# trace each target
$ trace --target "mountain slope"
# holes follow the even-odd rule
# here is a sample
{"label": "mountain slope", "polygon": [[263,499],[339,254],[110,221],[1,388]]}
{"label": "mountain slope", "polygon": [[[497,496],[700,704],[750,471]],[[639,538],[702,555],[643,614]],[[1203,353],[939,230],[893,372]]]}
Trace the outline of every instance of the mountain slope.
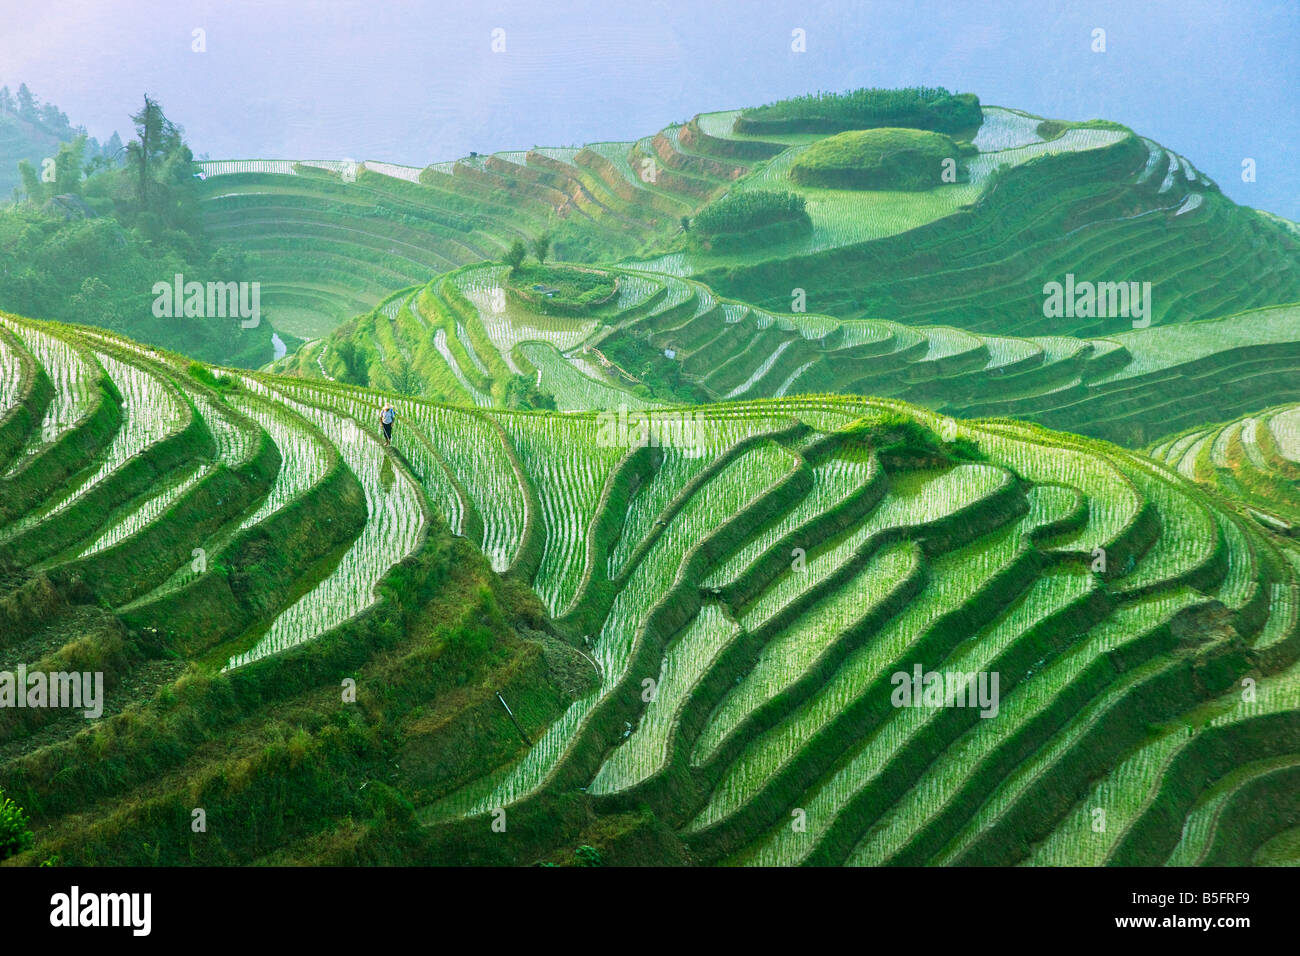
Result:
{"label": "mountain slope", "polygon": [[1016,417],[1137,447],[1185,427],[1299,397],[1296,373],[1300,352],[1296,305],[1266,307],[1209,320],[1121,331],[1104,337],[989,335],[946,326],[916,328],[888,320],[842,320],[824,315],[772,311],[720,296],[703,283],[650,272],[604,269],[617,283],[617,295],[604,305],[572,316],[548,315],[516,296],[504,266],[469,266],[391,294],[380,306],[277,364],[275,369],[312,378],[341,379],[457,403],[499,406],[510,375],[522,375],[555,398],[560,410],[596,410],[690,401],[713,401],[830,393],[896,397],[948,415]]}
{"label": "mountain slope", "polygon": [[[254,862],[524,862],[571,859],[573,846],[592,842],[613,862],[838,863],[1154,862],[1247,854],[1298,821],[1282,807],[1263,822],[1249,810],[1286,783],[1280,767],[1296,756],[1296,552],[1170,470],[1132,451],[1011,421],[947,419],[899,401],[833,396],[657,410],[647,424],[606,416],[472,409],[401,397],[393,451],[374,434],[381,394],[318,380],[208,371],[103,332],[5,317],[1,333],[0,452],[7,512],[0,530],[0,648],[7,668],[103,670],[109,708],[96,726],[55,710],[7,711],[0,729],[0,781],[34,817],[37,845],[14,862],[217,863]],[[895,691],[916,669],[1000,678],[997,692],[956,707],[900,706]],[[1077,834],[1099,786],[1112,824],[1092,839]],[[191,829],[194,807],[206,809],[207,833]],[[1239,680],[1251,676],[1259,694],[1244,702]]]}
{"label": "mountain slope", "polygon": [[[248,160],[204,162],[206,219],[215,236],[248,254],[265,276],[267,301],[295,335],[314,339],[397,289],[485,258],[498,259],[513,240],[551,233],[556,258],[585,263],[623,261],[641,270],[702,279],[719,293],[772,311],[798,308],[845,318],[870,317],[1004,335],[1109,335],[1132,327],[1129,317],[1050,318],[1045,314],[1043,284],[1074,274],[1086,281],[1151,283],[1148,323],[1167,324],[1207,318],[1300,298],[1300,239],[1282,223],[1231,203],[1190,161],[1114,122],[1062,123],[989,105],[978,128],[964,131],[951,180],[937,167],[932,188],[916,190],[832,189],[801,186],[790,175],[800,156],[827,132],[736,133],[743,111],[704,114],[637,141],[507,152],[414,168],[378,162]],[[781,242],[731,245],[729,252],[705,252],[688,229],[693,215],[720,197],[752,191],[790,191],[803,196],[813,228]]]}

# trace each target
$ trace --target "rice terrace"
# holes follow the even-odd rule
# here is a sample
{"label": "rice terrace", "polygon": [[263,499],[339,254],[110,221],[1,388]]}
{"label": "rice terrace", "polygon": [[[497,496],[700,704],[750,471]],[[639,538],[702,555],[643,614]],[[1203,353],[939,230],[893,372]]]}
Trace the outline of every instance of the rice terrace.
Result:
{"label": "rice terrace", "polygon": [[[423,163],[272,152],[197,155],[198,107],[176,108],[159,71],[113,115],[123,132],[102,144],[10,74],[0,94],[0,319],[0,859],[5,867],[258,865],[1177,866],[1300,865],[1300,223],[1242,201],[1245,165],[1207,159],[1107,115],[1041,115],[970,86],[915,85],[910,73],[822,92],[782,75],[784,95],[734,99],[695,84],[693,112],[630,132],[608,99],[582,104],[592,141],[520,149],[510,133],[475,132],[489,152],[423,150]],[[522,55],[533,34],[506,24],[503,57]],[[781,19],[774,50],[800,42]]]}

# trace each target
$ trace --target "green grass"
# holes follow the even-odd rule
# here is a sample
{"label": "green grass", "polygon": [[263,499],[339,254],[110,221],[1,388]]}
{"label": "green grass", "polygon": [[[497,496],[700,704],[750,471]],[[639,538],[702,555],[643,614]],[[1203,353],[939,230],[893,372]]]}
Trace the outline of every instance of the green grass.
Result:
{"label": "green grass", "polygon": [[[961,155],[956,143],[944,134],[911,129],[879,128],[839,133],[814,144],[800,154],[791,167],[790,178],[800,185],[840,189],[863,189],[928,190],[946,181],[957,182]],[[946,159],[952,179],[943,179]]]}

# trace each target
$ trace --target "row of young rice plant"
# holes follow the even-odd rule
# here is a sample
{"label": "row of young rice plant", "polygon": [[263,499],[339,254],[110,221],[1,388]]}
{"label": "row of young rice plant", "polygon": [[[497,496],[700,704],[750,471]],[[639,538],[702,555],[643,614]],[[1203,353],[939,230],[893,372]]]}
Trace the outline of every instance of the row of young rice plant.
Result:
{"label": "row of young rice plant", "polygon": [[443,462],[422,434],[405,435],[393,445],[402,453],[416,479],[422,486],[435,511],[441,515],[454,535],[465,536],[466,503]]}
{"label": "row of young rice plant", "polygon": [[[775,442],[764,441],[752,446],[710,478],[671,520],[629,576],[613,603],[602,629],[594,644],[595,656],[606,677],[606,686],[622,677],[639,629],[651,608],[673,587],[687,553],[722,524],[740,512],[752,501],[790,472],[799,463],[793,455]],[[698,586],[698,582],[683,582],[686,587]]]}
{"label": "row of young rice plant", "polygon": [[212,470],[210,465],[200,465],[191,468],[139,504],[131,508],[130,512],[109,524],[82,552],[80,557],[88,557],[115,545],[146,527],[159,517]]}
{"label": "row of young rice plant", "polygon": [[[897,708],[852,749],[848,757],[834,771],[797,799],[804,811],[808,829],[796,833],[787,824],[772,829],[732,858],[731,863],[743,865],[800,865],[824,839],[829,830],[850,803],[861,796],[894,761],[921,760],[926,745],[922,734],[942,712],[941,708],[907,707]],[[1003,650],[1047,614],[1080,597],[1091,583],[1085,573],[1077,569],[1060,569],[1035,582],[1030,591],[977,640],[965,642],[949,665],[952,670],[974,675],[984,669],[995,653]]]}
{"label": "row of young rice plant", "polygon": [[78,501],[129,460],[163,439],[183,424],[185,412],[180,400],[156,373],[123,361],[107,353],[96,351],[95,357],[114,383],[123,399],[123,421],[113,440],[101,456],[99,466],[83,477],[65,494],[52,498],[49,504],[10,526],[11,532],[21,531],[61,512]]}
{"label": "row of young rice plant", "polygon": [[38,428],[32,430],[11,464],[0,477],[8,477],[20,468],[34,455],[60,438],[91,411],[95,383],[100,369],[67,341],[42,330],[0,316],[0,322],[17,335],[26,349],[44,369],[54,388],[54,393]]}
{"label": "row of young rice plant", "polygon": [[602,493],[610,475],[629,449],[599,443],[597,420],[587,417],[500,415],[500,421],[512,441],[525,472],[540,501],[544,541],[542,558],[532,585],[552,615],[560,614],[574,600],[586,566],[588,534]]}
{"label": "row of young rice plant", "polygon": [[623,261],[620,266],[625,269],[638,271],[664,283],[667,289],[671,291],[674,287],[673,279],[681,280],[693,274],[695,270],[690,256],[684,252],[675,252],[647,259]]}
{"label": "row of young rice plant", "polygon": [[[1300,318],[1300,305],[1287,304],[1253,309],[1248,312],[1216,318],[1118,332],[1110,337],[1121,343],[1133,355],[1130,362],[1108,375],[1091,380],[1091,385],[1109,385],[1208,357],[1231,349],[1283,344],[1294,340],[1294,331]],[[1249,315],[1249,322],[1242,321],[1241,315]]]}
{"label": "row of young rice plant", "polygon": [[895,323],[877,320],[845,320],[839,324],[843,331],[839,348],[848,348],[882,341],[902,332],[914,331]]}
{"label": "row of young rice plant", "polygon": [[458,319],[455,324],[457,337],[474,367],[483,375],[490,375],[489,371],[485,363],[476,350],[464,324]]}
{"label": "row of young rice plant", "polygon": [[246,517],[240,526],[240,530],[255,526],[319,483],[324,477],[335,455],[321,435],[309,426],[305,420],[279,406],[245,393],[238,393],[227,398],[231,405],[268,433],[280,452],[282,464],[267,496],[259,507]]}
{"label": "row of young rice plant", "polygon": [[458,816],[479,814],[505,806],[537,790],[580,734],[582,725],[600,701],[623,681],[633,648],[650,609],[669,592],[688,552],[750,501],[788,473],[795,459],[776,443],[768,441],[753,446],[711,478],[669,522],[618,593],[593,647],[593,655],[603,675],[601,689],[574,703],[554,722],[521,760],[460,790],[434,806],[434,814]]}
{"label": "row of young rice plant", "polygon": [[1259,429],[1266,426],[1260,418],[1250,417],[1243,420],[1240,435],[1242,447],[1250,463],[1259,470],[1268,471],[1272,465],[1266,460],[1260,444],[1260,438]]}
{"label": "row of young rice plant", "polygon": [[[1037,844],[1025,862],[1030,865],[1098,865],[1105,862],[1136,819],[1150,807],[1171,761],[1193,741],[1194,734],[1210,727],[1223,727],[1300,707],[1300,664],[1294,663],[1278,673],[1259,678],[1253,699],[1248,699],[1239,685],[1234,684],[1223,694],[1155,728],[1151,737],[1132,750],[1105,775],[1043,841]],[[1284,626],[1294,626],[1295,607],[1276,606],[1270,608],[1270,621],[1281,620]],[[1105,811],[1107,825],[1105,831],[1095,832],[1093,822],[1096,807]]]}
{"label": "row of young rice plant", "polygon": [[215,451],[214,462],[233,468],[237,467],[252,457],[256,450],[256,445],[260,437],[259,429],[250,421],[238,418],[230,408],[214,400],[199,389],[192,386],[187,382],[182,381],[181,388],[194,403],[199,413],[207,424],[214,441]]}
{"label": "row of young rice plant", "polygon": [[595,366],[578,356],[562,356],[550,342],[524,342],[519,345],[520,352],[540,373],[539,385],[541,389],[555,397],[557,408],[561,411],[617,410],[621,406],[638,409],[648,407],[650,403],[635,394],[616,387],[603,380]]}
{"label": "row of young rice plant", "polygon": [[12,407],[17,404],[23,380],[21,373],[22,364],[19,352],[7,342],[5,338],[0,337],[0,419],[4,418]]}
{"label": "row of young rice plant", "polygon": [[1056,544],[1061,548],[1088,551],[1110,545],[1142,506],[1142,498],[1134,485],[1118,468],[1104,457],[1066,443],[1042,429],[1013,427],[1002,423],[971,423],[957,422],[954,434],[974,440],[991,461],[1002,464],[1035,483],[1056,483],[1073,487],[1085,496],[1088,504],[1088,522],[1082,529]]}
{"label": "row of young rice plant", "polygon": [[315,425],[337,449],[364,489],[368,518],[361,532],[326,578],[278,615],[250,649],[231,658],[226,667],[232,669],[315,638],[361,612],[376,601],[375,585],[393,565],[414,551],[422,537],[425,521],[418,490],[373,437],[362,430],[354,420],[330,410],[300,403],[247,376],[242,385],[256,394],[273,398]]}
{"label": "row of young rice plant", "polygon": [[732,643],[741,631],[719,603],[709,603],[702,606],[700,612],[673,640],[666,650],[660,672],[656,677],[655,690],[636,728],[625,741],[610,754],[588,787],[588,793],[599,794],[618,792],[639,784],[664,766],[667,760],[669,739],[681,709],[698,681],[708,673],[720,652]]}
{"label": "row of young rice plant", "polygon": [[780,330],[798,332],[804,339],[820,343],[841,325],[841,320],[831,316],[817,313],[808,313],[758,312],[760,328],[765,327],[768,316]]}
{"label": "row of young rice plant", "polygon": [[1238,610],[1246,604],[1257,586],[1263,586],[1264,582],[1259,579],[1261,568],[1249,540],[1236,519],[1222,511],[1216,509],[1212,513],[1224,543],[1227,559],[1227,570],[1223,581],[1215,592],[1215,596],[1230,610]]}
{"label": "row of young rice plant", "polygon": [[980,337],[956,328],[942,326],[926,327],[923,333],[928,341],[928,347],[926,353],[917,359],[915,364],[919,365],[965,353],[978,351],[983,345],[983,341]]}
{"label": "row of young rice plant", "polygon": [[1184,867],[1203,865],[1217,838],[1225,810],[1229,810],[1231,803],[1243,790],[1267,775],[1300,767],[1300,755],[1288,754],[1237,766],[1212,784],[1188,813],[1180,840],[1171,852],[1165,866]]}
{"label": "row of young rice plant", "polygon": [[718,302],[717,297],[709,287],[702,284],[691,282],[696,299],[696,307],[692,317],[697,317],[710,311]]}
{"label": "row of young rice plant", "polygon": [[[777,520],[763,528],[709,572],[703,583],[705,587],[719,587],[732,581],[761,555],[783,538],[808,524],[812,519],[842,502],[852,494],[880,476],[879,461],[867,446],[852,446],[840,450],[812,468],[813,485],[809,493]],[[814,550],[817,543],[809,532],[803,546],[806,551]]]}
{"label": "row of young rice plant", "polygon": [[420,183],[419,177],[423,167],[404,166],[392,163],[367,160],[364,164],[365,170],[414,183]]}
{"label": "row of young rice plant", "polygon": [[1164,155],[1164,149],[1153,141],[1141,136],[1141,141],[1148,151],[1147,158],[1142,169],[1134,180],[1138,184],[1142,184],[1151,179],[1159,165],[1161,159]]}
{"label": "row of young rice plant", "polygon": [[[866,449],[854,449],[828,461],[814,470],[814,490],[784,516],[738,552],[741,556],[735,564],[737,570],[748,565],[753,557],[790,531],[799,528],[820,511],[838,502],[868,479],[878,466]],[[639,749],[648,747],[656,753],[662,752],[664,740],[656,740],[649,744],[636,743],[644,733],[654,735],[666,731],[667,724],[653,722],[643,725],[628,743]],[[871,592],[871,586],[863,592],[848,587],[839,593],[850,602],[861,601],[862,594]],[[705,588],[732,577],[728,572],[721,576],[712,573],[705,581]],[[830,618],[814,609],[808,616],[823,624]],[[882,580],[892,580],[892,575],[882,573],[872,586],[880,585]],[[690,644],[679,645],[679,653]],[[692,682],[700,675],[693,671]],[[605,778],[611,782],[621,777]],[[680,687],[677,692],[684,693]]]}
{"label": "row of young rice plant", "polygon": [[[862,696],[890,663],[895,663],[911,642],[938,618],[975,595],[1015,557],[1022,545],[1016,524],[934,560],[926,590],[873,637],[872,641],[852,653],[828,682],[794,712],[751,741],[730,766],[689,828],[695,831],[719,822],[758,794],[781,767],[787,764],[813,735],[827,727],[846,708]],[[998,469],[985,466],[960,466],[942,474],[919,472],[910,481],[899,475],[887,497],[864,524],[880,527],[918,523],[954,512],[964,504],[986,497],[1010,476]]]}
{"label": "row of young rice plant", "polygon": [[1218,468],[1229,468],[1228,451],[1229,444],[1234,438],[1239,436],[1241,425],[1240,420],[1229,424],[1219,429],[1214,440],[1211,445],[1209,455],[1211,464]]}
{"label": "row of young rice plant", "polygon": [[[483,522],[483,539],[478,544],[496,572],[503,572],[512,564],[519,550],[527,518],[527,503],[520,479],[508,455],[504,438],[491,421],[474,411],[401,398],[392,400],[398,416],[393,433],[394,446],[419,470],[419,476],[430,498],[454,530],[461,529],[463,518],[461,501],[449,477],[430,456],[422,441],[426,439],[456,476]],[[374,422],[374,435],[379,433],[378,418],[382,400],[357,391],[341,392],[283,383],[278,385],[303,400],[333,408],[361,423]]]}
{"label": "row of young rice plant", "polygon": [[584,147],[602,157],[615,167],[628,181],[638,188],[645,188],[646,184],[632,167],[629,156],[633,142],[601,142],[588,144]]}
{"label": "row of young rice plant", "polygon": [[[393,445],[409,464],[413,474],[423,487],[434,510],[440,513],[454,534],[462,534],[464,529],[465,503],[442,462],[432,448],[425,429],[421,424],[421,415],[428,415],[428,405],[398,399],[395,404],[400,423],[394,430]],[[381,402],[376,398],[364,398],[355,393],[324,390],[282,382],[277,386],[299,400],[338,411],[358,422],[377,421]]]}
{"label": "row of young rice plant", "polygon": [[703,412],[702,445],[698,450],[670,444],[661,447],[662,461],[650,478],[642,483],[632,495],[619,536],[608,557],[607,574],[612,579],[622,573],[627,561],[652,530],[663,512],[697,475],[737,443],[751,436],[773,431],[789,424],[787,419],[758,415],[750,415],[724,418]]}
{"label": "row of young rice plant", "polygon": [[410,314],[415,323],[422,328],[427,329],[430,324],[419,305],[418,300],[425,288],[421,287],[414,290],[402,303],[399,313],[403,310]]}
{"label": "row of young rice plant", "polygon": [[1179,437],[1161,442],[1152,451],[1152,456],[1163,461],[1172,468],[1176,469],[1183,455],[1192,444],[1196,441],[1203,431],[1193,431]]}
{"label": "row of young rice plant", "polygon": [[1155,506],[1161,522],[1161,534],[1119,586],[1122,591],[1129,591],[1188,573],[1209,560],[1220,544],[1220,532],[1210,510],[1196,497],[1176,486],[1171,475],[1157,470],[1159,466],[1146,464],[1135,456],[1113,456],[1141,494]]}
{"label": "row of young rice plant", "polygon": [[797,394],[797,383],[801,376],[805,373],[814,365],[816,360],[811,360],[798,367],[787,376],[773,393],[774,397],[783,397],[789,394],[793,393]]}
{"label": "row of young rice plant", "polygon": [[779,343],[773,350],[751,373],[747,379],[730,390],[723,398],[730,400],[751,392],[768,373],[787,348],[792,344],[794,340],[786,340]]}
{"label": "row of young rice plant", "polygon": [[455,474],[481,517],[483,526],[481,549],[497,572],[505,571],[513,562],[519,550],[527,520],[527,502],[521,480],[506,450],[504,437],[489,420],[475,413],[420,403],[407,405],[402,410],[412,424],[420,429]]}
{"label": "row of young rice plant", "polygon": [[445,329],[439,328],[434,331],[433,342],[434,346],[457,380],[474,404],[480,407],[490,407],[493,403],[491,396],[483,392],[469,380],[460,366],[448,345],[448,337]]}
{"label": "row of young rice plant", "polygon": [[1217,429],[1213,429],[1199,434],[1177,462],[1176,470],[1188,480],[1197,480],[1197,463],[1203,451],[1208,454],[1208,447],[1217,434]]}
{"label": "row of young rice plant", "polygon": [[984,371],[989,371],[1017,363],[1026,362],[1044,351],[1037,344],[1025,339],[1012,338],[1003,336],[980,336],[989,353],[989,359]]}
{"label": "row of young rice plant", "polygon": [[[590,357],[593,353],[590,347],[584,345],[564,353],[563,358],[580,376],[605,386],[614,388],[616,400],[600,407],[607,408],[616,408],[620,401],[625,401],[629,408],[637,408],[651,407],[654,403],[645,400],[614,383],[622,381],[612,369],[608,370]],[[539,343],[525,343],[520,349],[530,349]],[[537,357],[542,361],[551,361],[544,354]],[[533,354],[527,350],[524,355],[528,357]]]}
{"label": "row of young rice plant", "polygon": [[1282,578],[1269,583],[1269,616],[1250,644],[1258,651],[1273,647],[1279,642],[1291,639],[1300,625],[1300,554],[1289,547],[1282,551],[1285,560]]}
{"label": "row of young rice plant", "polygon": [[1041,156],[1098,149],[1115,143],[1123,139],[1126,133],[1116,130],[1081,128],[1072,128],[1057,138],[1049,141],[1032,143],[995,152],[982,153],[967,160],[971,183],[982,188],[989,176],[1002,164],[1016,166]]}
{"label": "row of young rice plant", "polygon": [[983,120],[976,135],[971,142],[981,152],[992,152],[1029,145],[1043,140],[1036,130],[1042,119],[1016,111],[997,107],[986,106],[982,108]]}
{"label": "row of young rice plant", "polygon": [[[803,573],[785,573],[741,610],[740,622],[750,630],[761,626],[806,590],[817,587],[822,579],[831,574],[875,535],[936,520],[972,504],[993,493],[1009,480],[1009,475],[999,468],[981,464],[965,464],[941,470],[912,470],[891,476],[889,491],[866,518],[856,523],[844,534],[823,548],[811,541]],[[745,565],[736,564],[724,570],[722,574],[738,574]]]}
{"label": "row of young rice plant", "polygon": [[1164,178],[1157,192],[1163,194],[1170,192],[1179,180],[1181,163],[1179,155],[1171,151],[1167,151],[1169,161]]}
{"label": "row of young rice plant", "polygon": [[[1119,607],[1066,650],[1002,697],[998,719],[981,721],[928,768],[922,781],[898,804],[887,825],[867,837],[855,850],[851,862],[868,866],[892,853],[907,837],[907,827],[913,834],[929,814],[937,811],[968,776],[1014,733],[1054,706],[1063,690],[1092,664],[1124,646],[1138,640],[1176,612],[1204,601],[1197,592],[1179,587]],[[1047,768],[1057,762],[1094,722],[1155,668],[1166,666],[1164,661],[1157,659],[1115,676],[1110,686],[1077,712],[1062,716],[1068,723],[999,783],[933,862],[949,863],[1018,801]]]}
{"label": "row of young rice plant", "polygon": [[[393,401],[398,417],[393,433],[393,446],[406,458],[436,511],[440,512],[454,533],[464,533],[465,504],[442,462],[453,463],[462,455],[465,466],[457,475],[483,521],[484,538],[477,542],[496,571],[504,571],[514,559],[522,538],[526,509],[523,493],[500,436],[491,423],[472,412],[400,398]],[[324,389],[283,380],[276,387],[298,400],[334,410],[358,422],[375,422],[373,434],[379,434],[378,421],[382,400],[361,392]]]}
{"label": "row of young rice plant", "polygon": [[[1176,463],[1177,457],[1195,437],[1193,432],[1188,434],[1172,438],[1165,438],[1152,445],[1148,452],[1152,457],[1172,465]],[[1180,448],[1178,452],[1170,453],[1176,444]]]}
{"label": "row of young rice plant", "polygon": [[[1187,730],[1181,720],[1158,731],[1156,736],[1113,768],[1058,825],[1047,838],[1037,844],[1023,862],[1027,865],[1067,866],[1072,865],[1102,865],[1154,793],[1170,759],[1182,750],[1187,741]],[[1099,831],[1095,824],[1098,808],[1105,813],[1106,828]]]}
{"label": "row of young rice plant", "polygon": [[1289,461],[1300,462],[1300,404],[1282,410],[1272,415],[1267,421],[1267,426],[1274,438],[1278,453]]}
{"label": "row of young rice plant", "polygon": [[[747,865],[797,865],[816,847],[845,807],[875,782],[879,774],[923,744],[921,734],[942,712],[940,708],[898,707],[848,751],[846,758],[798,799],[798,804],[806,813],[807,830],[797,832],[783,822],[733,856],[731,862]],[[1089,573],[1077,567],[1056,569],[1035,580],[1030,588],[969,640],[963,641],[943,664],[945,670],[970,674],[991,670],[997,658],[1041,622],[1099,586]],[[1024,534],[1045,521],[1053,520],[1072,507],[1072,499],[1054,495],[1051,488],[1031,490],[1031,511],[1020,521],[1019,534]]]}
{"label": "row of young rice plant", "polygon": [[598,324],[595,320],[541,315],[528,309],[507,294],[504,285],[504,265],[474,269],[453,278],[456,286],[475,307],[488,337],[513,373],[519,374],[520,370],[510,354],[518,343],[530,340],[548,341],[561,351],[573,348],[590,336]]}
{"label": "row of young rice plant", "polygon": [[219,464],[234,470],[251,456],[257,435],[256,428],[248,422],[238,423],[229,411],[221,407],[204,393],[182,381],[181,388],[194,403],[197,411],[207,424],[214,443],[215,455],[211,463],[203,463],[189,469],[179,477],[103,529],[82,553],[84,558],[109,548],[146,527],[165,512]]}
{"label": "row of young rice plant", "polygon": [[631,272],[621,272],[618,276],[618,291],[615,301],[615,309],[619,312],[641,305],[659,290],[662,283],[653,277]]}
{"label": "row of young rice plant", "polygon": [[[770,414],[788,413],[813,428],[823,432],[830,432],[847,426],[863,414],[865,406],[857,402],[833,402],[820,405],[808,399],[787,399],[784,404],[779,401],[753,406]],[[745,407],[736,403],[741,408]]]}
{"label": "row of young rice plant", "polygon": [[[870,514],[837,539],[818,549],[812,541],[802,571],[787,571],[740,610],[739,621],[750,632],[758,629],[799,598],[822,589],[825,580],[848,562],[864,545],[882,533],[932,520],[970,504],[1000,485],[1006,476],[995,469],[979,466],[962,466],[943,472],[913,472],[897,477],[886,498]],[[730,696],[736,698],[720,707],[698,740],[694,760],[702,765],[739,720],[767,698],[752,699],[743,680]],[[720,584],[728,582],[746,566],[743,562],[730,565],[714,580]],[[738,715],[733,723],[727,716],[728,711]],[[896,567],[898,559],[891,566],[900,574],[906,573]]]}
{"label": "row of young rice plant", "polygon": [[693,760],[699,765],[712,759],[720,745],[737,731],[752,714],[790,688],[845,632],[878,608],[908,582],[923,573],[924,561],[919,546],[912,542],[896,542],[882,548],[842,585],[832,589],[822,589],[819,597],[797,619],[766,643],[752,669],[731,688],[711,715],[696,744]]}
{"label": "row of young rice plant", "polygon": [[723,320],[728,324],[734,324],[742,320],[748,315],[757,313],[748,307],[740,303],[734,302],[724,302],[721,307],[723,312]]}
{"label": "row of young rice plant", "polygon": [[[452,381],[432,370],[426,383],[430,391],[455,404],[473,404],[484,408],[492,404],[491,389],[493,374],[485,367],[459,314],[448,305],[433,286],[443,287],[439,279],[435,279],[426,287],[415,292],[408,301],[404,312],[399,312],[399,322],[405,313],[414,316],[418,327],[410,331],[411,341],[418,343],[431,341],[443,364],[452,374]],[[435,329],[431,338],[428,332],[430,326]],[[429,358],[436,365],[439,359]],[[505,374],[503,364],[499,370]]]}
{"label": "row of young rice plant", "polygon": [[206,177],[252,173],[288,175],[296,175],[293,161],[287,160],[219,160],[217,161],[201,161],[196,164]]}

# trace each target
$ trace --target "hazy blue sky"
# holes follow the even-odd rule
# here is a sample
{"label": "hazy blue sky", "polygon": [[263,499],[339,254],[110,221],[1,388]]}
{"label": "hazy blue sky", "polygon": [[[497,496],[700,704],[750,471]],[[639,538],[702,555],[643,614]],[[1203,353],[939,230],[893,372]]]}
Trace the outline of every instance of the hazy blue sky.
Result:
{"label": "hazy blue sky", "polygon": [[[480,151],[639,137],[700,111],[749,105],[815,89],[931,84],[978,93],[983,101],[1065,119],[1115,118],[1193,159],[1235,200],[1300,219],[1300,0],[1105,0],[956,0],[917,2],[583,0],[396,2],[345,0],[291,3],[274,0],[44,0],[0,0],[0,84],[23,81],[100,137],[128,127],[125,117],[147,89],[184,128],[196,152],[224,158],[373,158],[418,165]],[[1242,158],[1258,161],[1257,183],[1241,182]],[[806,30],[807,53],[790,51],[791,30]],[[1091,32],[1106,29],[1107,52],[1091,52]],[[206,30],[207,53],[191,52],[193,29]],[[491,52],[491,30],[505,29],[506,52]]]}

